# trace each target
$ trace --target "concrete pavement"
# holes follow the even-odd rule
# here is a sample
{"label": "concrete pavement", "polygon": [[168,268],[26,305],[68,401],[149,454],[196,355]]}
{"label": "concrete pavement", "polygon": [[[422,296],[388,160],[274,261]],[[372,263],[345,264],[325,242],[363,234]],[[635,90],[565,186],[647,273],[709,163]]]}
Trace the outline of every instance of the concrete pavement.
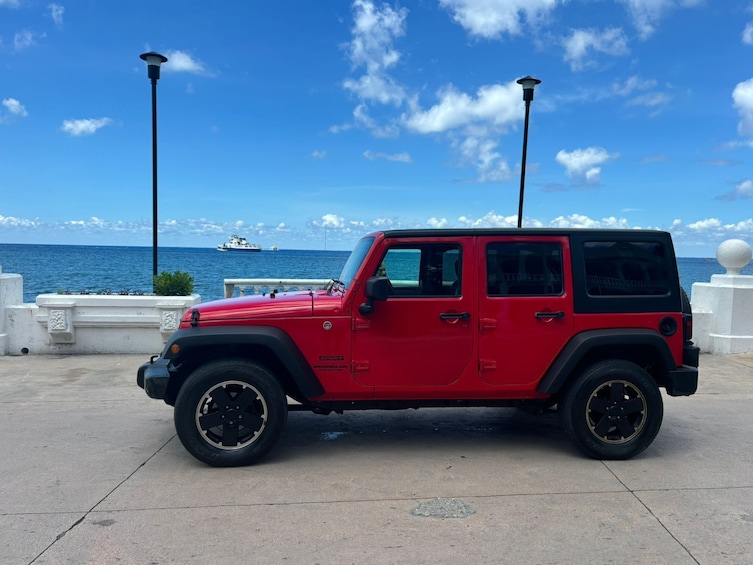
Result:
{"label": "concrete pavement", "polygon": [[[0,357],[0,563],[75,563],[297,563],[753,563],[753,355],[702,356],[700,392],[690,398],[665,398],[665,422],[649,450],[627,462],[602,462],[584,458],[563,436],[553,415],[534,417],[514,409],[424,409],[416,411],[347,413],[341,416],[291,413],[282,440],[262,463],[247,468],[217,469],[204,466],[185,451],[174,433],[171,407],[147,397],[135,384],[135,372],[145,355]],[[442,510],[459,505],[473,513],[461,518],[416,515],[413,510],[426,507]]]}

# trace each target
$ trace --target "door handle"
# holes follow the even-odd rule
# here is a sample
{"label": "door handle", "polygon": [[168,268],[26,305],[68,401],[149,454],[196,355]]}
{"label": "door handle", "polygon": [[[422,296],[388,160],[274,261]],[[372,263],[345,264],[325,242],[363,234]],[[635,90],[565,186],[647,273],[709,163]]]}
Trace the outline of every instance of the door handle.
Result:
{"label": "door handle", "polygon": [[562,311],[555,312],[536,312],[534,316],[538,319],[561,319],[565,317],[565,313]]}
{"label": "door handle", "polygon": [[470,314],[467,312],[460,313],[441,313],[439,316],[441,320],[467,320],[470,318]]}

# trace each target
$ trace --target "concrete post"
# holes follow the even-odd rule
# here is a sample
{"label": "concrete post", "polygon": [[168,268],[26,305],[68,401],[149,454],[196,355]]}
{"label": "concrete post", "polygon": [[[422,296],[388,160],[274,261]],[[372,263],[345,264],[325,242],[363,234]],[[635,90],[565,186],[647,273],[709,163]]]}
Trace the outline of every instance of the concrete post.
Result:
{"label": "concrete post", "polygon": [[7,355],[9,339],[8,332],[7,307],[20,304],[23,302],[23,283],[22,276],[18,274],[3,274],[1,264],[0,266],[0,355]]}
{"label": "concrete post", "polygon": [[694,340],[703,352],[722,355],[753,352],[753,276],[740,274],[743,267],[749,264],[753,255],[750,244],[742,240],[734,239],[722,242],[717,250],[717,261],[728,270],[725,275],[712,275],[710,283],[696,283],[692,284],[691,301],[693,313]]}

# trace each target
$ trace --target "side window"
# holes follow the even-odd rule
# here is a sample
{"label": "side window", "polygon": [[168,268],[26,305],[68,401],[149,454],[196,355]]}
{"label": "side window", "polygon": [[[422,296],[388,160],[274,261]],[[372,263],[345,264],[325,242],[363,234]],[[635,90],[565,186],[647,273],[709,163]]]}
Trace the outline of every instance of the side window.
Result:
{"label": "side window", "polygon": [[375,274],[381,276],[387,276],[390,280],[393,296],[459,296],[461,292],[461,274],[462,254],[459,244],[440,244],[402,245],[389,248]]}
{"label": "side window", "polygon": [[598,296],[641,295],[667,295],[669,291],[669,275],[666,264],[666,250],[660,242],[643,242],[614,241],[610,242],[584,242],[584,251],[587,291],[589,295]]}
{"label": "side window", "polygon": [[561,295],[563,291],[563,274],[562,249],[560,243],[546,242],[500,243],[489,243],[486,249],[487,281],[487,294],[494,297],[536,295]]}

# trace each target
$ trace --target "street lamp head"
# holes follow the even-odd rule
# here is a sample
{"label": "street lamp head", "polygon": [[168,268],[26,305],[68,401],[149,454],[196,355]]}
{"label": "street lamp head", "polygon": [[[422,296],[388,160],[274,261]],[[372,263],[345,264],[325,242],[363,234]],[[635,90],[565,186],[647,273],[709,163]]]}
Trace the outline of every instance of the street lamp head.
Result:
{"label": "street lamp head", "polygon": [[160,65],[168,61],[167,57],[155,52],[148,52],[140,55],[140,58],[146,62],[148,66],[148,78],[157,81],[160,77]]}
{"label": "street lamp head", "polygon": [[517,83],[522,85],[523,91],[523,100],[530,103],[534,98],[534,92],[535,86],[541,83],[541,80],[535,78],[531,76],[526,76],[516,81]]}

